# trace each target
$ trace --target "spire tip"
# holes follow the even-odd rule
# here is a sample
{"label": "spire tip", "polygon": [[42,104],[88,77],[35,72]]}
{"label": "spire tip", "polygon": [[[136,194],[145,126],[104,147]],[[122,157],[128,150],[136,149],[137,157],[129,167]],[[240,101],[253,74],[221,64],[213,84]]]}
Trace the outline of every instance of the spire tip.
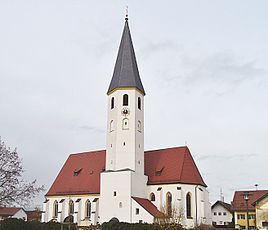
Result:
{"label": "spire tip", "polygon": [[125,17],[126,22],[128,19],[128,6],[126,6]]}

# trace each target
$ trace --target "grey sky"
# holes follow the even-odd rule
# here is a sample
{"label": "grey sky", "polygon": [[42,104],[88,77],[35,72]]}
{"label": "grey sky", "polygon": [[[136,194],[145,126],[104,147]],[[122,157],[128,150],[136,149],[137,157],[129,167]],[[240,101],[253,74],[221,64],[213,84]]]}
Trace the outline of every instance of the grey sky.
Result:
{"label": "grey sky", "polygon": [[[106,93],[112,74],[124,22],[124,6],[129,5],[130,26],[140,73],[146,93],[145,116],[145,149],[153,149],[184,145],[186,141],[209,188],[211,203],[218,199],[221,187],[227,201],[231,201],[234,189],[254,189],[254,183],[260,184],[259,188],[268,189],[268,147],[267,143],[268,133],[268,109],[267,105],[268,95],[268,1],[227,0],[179,1],[136,1],[38,0],[10,1],[0,0],[0,26],[1,30],[0,43],[0,134],[8,146],[17,147],[25,165],[27,179],[36,179],[48,189],[70,153],[105,148],[106,110]],[[42,202],[42,195],[36,202]]]}

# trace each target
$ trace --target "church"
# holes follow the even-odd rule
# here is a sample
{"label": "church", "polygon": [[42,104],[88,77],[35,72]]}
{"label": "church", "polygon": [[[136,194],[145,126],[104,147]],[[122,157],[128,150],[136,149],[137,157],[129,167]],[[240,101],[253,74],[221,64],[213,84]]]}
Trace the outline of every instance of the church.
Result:
{"label": "church", "polygon": [[187,146],[144,151],[144,103],[145,91],[139,73],[129,27],[128,17],[126,17],[122,36],[112,78],[107,93],[108,104],[107,111],[107,129],[106,150],[77,153],[70,155],[47,193],[43,204],[42,223],[51,221],[64,222],[72,221],[80,226],[98,225],[116,218],[119,222],[137,223],[152,223],[164,221],[169,222],[179,222],[184,226],[189,228],[202,224],[211,224],[211,210],[207,186],[202,177]]}

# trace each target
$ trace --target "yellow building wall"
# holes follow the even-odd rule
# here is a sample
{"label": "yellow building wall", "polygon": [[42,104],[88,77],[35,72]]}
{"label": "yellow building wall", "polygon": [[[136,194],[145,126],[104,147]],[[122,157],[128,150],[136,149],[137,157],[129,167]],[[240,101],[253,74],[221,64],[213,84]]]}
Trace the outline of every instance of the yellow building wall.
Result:
{"label": "yellow building wall", "polygon": [[[248,229],[247,222],[247,212],[245,211],[236,211],[235,214],[235,225],[245,226],[246,228],[247,229]],[[248,214],[251,215],[249,214],[254,214],[255,216],[255,218],[253,219],[249,219],[249,226],[256,226],[256,215],[255,211],[249,211]],[[237,216],[238,215],[240,214],[244,214],[245,215],[245,219],[238,219]]]}

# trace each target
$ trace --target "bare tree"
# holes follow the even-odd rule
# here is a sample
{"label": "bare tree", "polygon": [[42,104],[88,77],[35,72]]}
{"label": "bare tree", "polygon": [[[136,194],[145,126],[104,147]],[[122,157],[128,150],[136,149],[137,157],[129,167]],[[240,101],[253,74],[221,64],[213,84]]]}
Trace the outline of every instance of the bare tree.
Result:
{"label": "bare tree", "polygon": [[44,186],[38,186],[35,180],[31,182],[25,182],[23,179],[23,172],[22,161],[19,157],[16,149],[12,150],[6,146],[4,142],[0,138],[0,206],[7,205],[11,205],[15,204],[24,205],[28,204],[30,200],[34,197],[40,192],[44,190]]}

